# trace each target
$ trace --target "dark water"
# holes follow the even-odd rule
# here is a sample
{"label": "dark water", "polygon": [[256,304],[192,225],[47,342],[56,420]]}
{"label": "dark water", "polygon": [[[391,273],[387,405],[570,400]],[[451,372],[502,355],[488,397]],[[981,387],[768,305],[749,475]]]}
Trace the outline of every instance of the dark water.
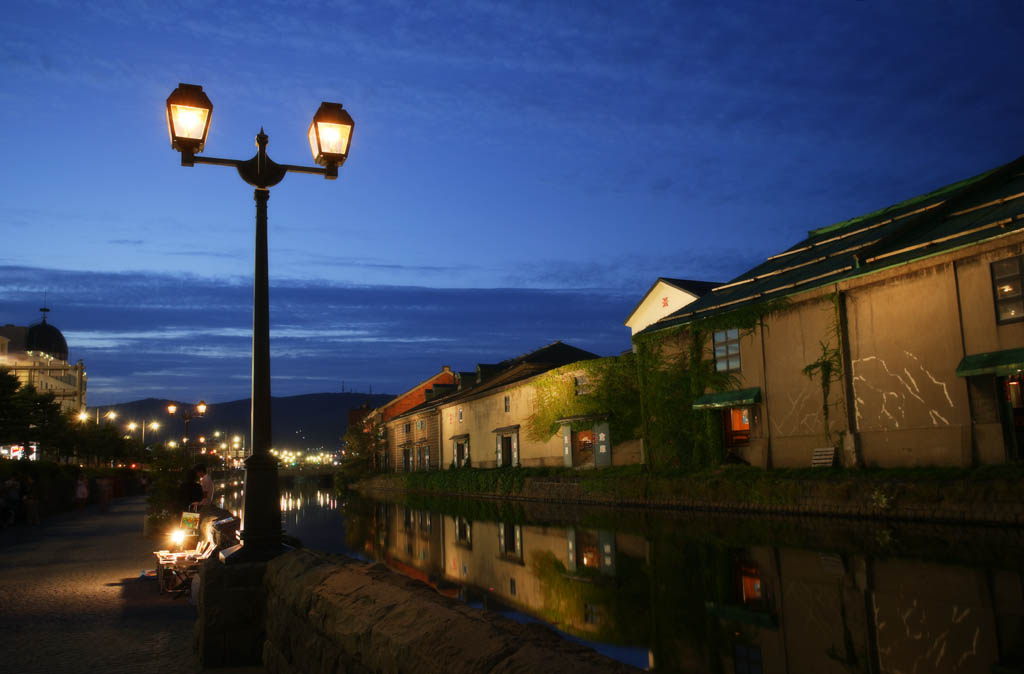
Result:
{"label": "dark water", "polygon": [[1024,671],[1024,534],[1020,530],[851,522],[830,519],[796,520],[670,512],[619,511],[530,504],[416,499],[382,502],[302,484],[282,492],[283,527],[310,548],[383,562],[395,570],[429,584],[441,594],[521,620],[545,621],[565,636],[636,667],[664,672],[788,673],[913,672],[983,673]]}

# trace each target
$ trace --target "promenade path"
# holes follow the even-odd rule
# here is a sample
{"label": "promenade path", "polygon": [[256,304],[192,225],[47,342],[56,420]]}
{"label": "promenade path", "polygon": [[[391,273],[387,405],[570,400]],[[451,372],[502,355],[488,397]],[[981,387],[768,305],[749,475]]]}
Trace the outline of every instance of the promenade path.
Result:
{"label": "promenade path", "polygon": [[[186,599],[174,599],[158,592],[156,580],[140,579],[141,571],[154,568],[156,542],[142,536],[144,496],[114,500],[106,513],[92,507],[82,511],[57,515],[34,527],[20,526],[0,532],[0,672],[7,674],[189,674],[203,672],[192,649],[192,633],[197,611]],[[208,670],[219,674],[261,672],[261,668]]]}

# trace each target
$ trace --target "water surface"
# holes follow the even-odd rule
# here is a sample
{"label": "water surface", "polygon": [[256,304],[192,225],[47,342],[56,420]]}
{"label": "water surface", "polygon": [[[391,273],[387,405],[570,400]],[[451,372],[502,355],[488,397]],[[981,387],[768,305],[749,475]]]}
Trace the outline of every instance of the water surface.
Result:
{"label": "water surface", "polygon": [[285,531],[301,539],[306,547],[380,562],[457,600],[502,613],[515,620],[545,622],[565,636],[636,667],[662,672],[783,673],[918,672],[980,673],[1023,671],[1024,631],[1024,534],[1015,529],[903,526],[829,519],[794,520],[657,511],[623,511],[530,504],[413,498],[380,502],[301,482],[282,492],[282,520]]}

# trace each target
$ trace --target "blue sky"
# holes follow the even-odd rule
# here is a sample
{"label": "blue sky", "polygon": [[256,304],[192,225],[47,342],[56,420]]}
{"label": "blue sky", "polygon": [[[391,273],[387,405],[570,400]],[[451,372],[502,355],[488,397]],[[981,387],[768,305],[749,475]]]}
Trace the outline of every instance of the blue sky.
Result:
{"label": "blue sky", "polygon": [[342,102],[357,122],[350,157],[337,182],[291,174],[272,191],[270,210],[274,395],[357,388],[398,391],[448,364],[460,369],[522,353],[558,338],[605,355],[629,348],[624,317],[658,275],[725,281],[803,237],[809,229],[867,212],[1009,161],[1024,152],[1023,3],[1013,0],[759,2],[237,2],[18,3],[6,8],[0,31],[0,140],[6,160],[0,169],[0,323],[32,323],[44,292],[75,358],[87,361],[91,404],[157,395],[228,400],[246,396],[253,209],[251,190],[229,168],[180,166],[166,136],[163,102],[179,81],[202,84],[215,105],[207,155],[247,159],[260,126],[270,135],[269,154],[280,163],[310,164],[305,131],[321,100]]}

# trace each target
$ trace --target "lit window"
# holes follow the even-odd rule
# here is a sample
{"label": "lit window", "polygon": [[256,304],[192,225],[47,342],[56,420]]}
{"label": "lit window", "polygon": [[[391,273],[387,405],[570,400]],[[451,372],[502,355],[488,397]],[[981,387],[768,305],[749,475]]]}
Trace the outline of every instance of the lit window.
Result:
{"label": "lit window", "polygon": [[713,341],[715,360],[715,369],[719,372],[731,372],[740,370],[740,357],[739,330],[733,329],[715,331],[713,335]]}
{"label": "lit window", "polygon": [[460,423],[463,421],[463,411],[461,407],[460,409],[459,407],[457,416]]}
{"label": "lit window", "polygon": [[749,444],[750,436],[750,407],[736,407],[725,410],[725,442],[726,446],[736,446]]}
{"label": "lit window", "polygon": [[996,305],[997,321],[1003,323],[1024,320],[1024,298],[1022,294],[1022,257],[1017,257],[996,262],[991,265],[994,292]]}

